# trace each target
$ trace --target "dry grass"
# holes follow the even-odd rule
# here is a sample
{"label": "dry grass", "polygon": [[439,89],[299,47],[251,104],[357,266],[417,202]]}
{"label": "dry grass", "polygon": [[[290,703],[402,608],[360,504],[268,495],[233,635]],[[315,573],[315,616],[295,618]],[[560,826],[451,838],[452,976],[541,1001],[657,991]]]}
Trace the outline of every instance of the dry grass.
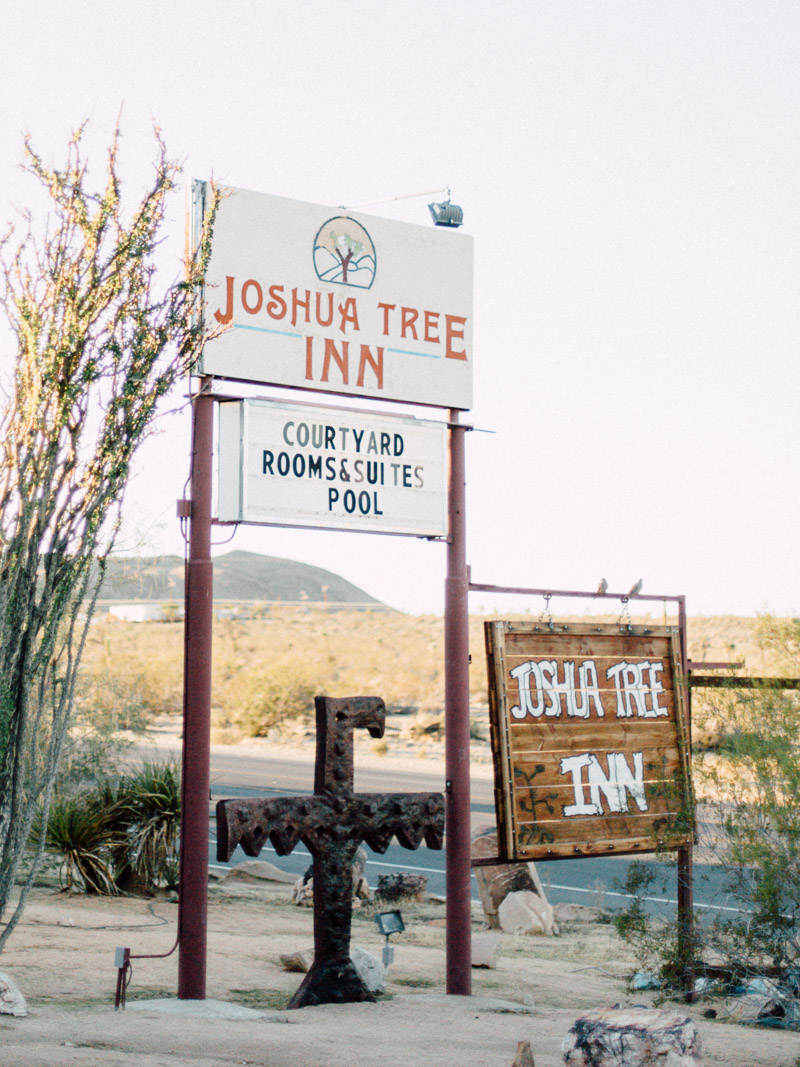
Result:
{"label": "dry grass", "polygon": [[[410,711],[408,734],[419,741],[439,738],[444,700],[444,627],[442,618],[375,611],[326,611],[322,606],[305,608],[277,607],[251,620],[219,619],[215,621],[213,655],[213,717],[216,741],[234,741],[244,736],[262,736],[293,723],[309,722],[315,694],[345,695],[374,693],[385,698],[389,712]],[[92,627],[81,670],[78,704],[84,716],[119,728],[134,726],[165,712],[178,712],[182,704],[183,623],[126,623],[102,619]],[[762,656],[755,639],[752,619],[723,616],[689,620],[690,657],[700,660],[745,660],[749,668],[763,669]],[[483,615],[470,618],[470,644],[473,660],[470,670],[470,704],[480,712],[487,704],[486,664],[483,649]],[[558,620],[577,623],[577,616]],[[609,615],[593,621],[614,621]]]}

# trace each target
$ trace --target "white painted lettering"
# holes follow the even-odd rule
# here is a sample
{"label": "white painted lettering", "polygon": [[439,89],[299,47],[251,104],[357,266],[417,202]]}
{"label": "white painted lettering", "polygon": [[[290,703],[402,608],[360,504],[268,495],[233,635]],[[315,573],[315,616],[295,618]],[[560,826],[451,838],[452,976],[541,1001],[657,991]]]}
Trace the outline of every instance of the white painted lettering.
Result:
{"label": "white painted lettering", "polygon": [[563,815],[567,817],[580,815],[593,816],[602,814],[602,810],[599,804],[586,802],[582,777],[582,771],[589,766],[593,757],[589,752],[578,755],[560,758],[560,770],[561,774],[571,773],[574,803],[563,807]]}

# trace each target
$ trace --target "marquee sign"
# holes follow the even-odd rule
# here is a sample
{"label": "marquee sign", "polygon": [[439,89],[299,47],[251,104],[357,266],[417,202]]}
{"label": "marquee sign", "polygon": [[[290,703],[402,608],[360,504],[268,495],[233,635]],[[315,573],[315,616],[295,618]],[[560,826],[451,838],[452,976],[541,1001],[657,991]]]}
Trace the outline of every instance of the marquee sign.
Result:
{"label": "marquee sign", "polygon": [[693,840],[687,715],[678,630],[668,627],[560,626],[553,632],[546,624],[491,622],[485,623],[499,848],[504,859],[519,860],[653,851],[659,846],[675,848]]}
{"label": "marquee sign", "polygon": [[258,524],[314,527],[439,537],[447,531],[445,423],[341,409],[258,400],[220,401],[219,406],[218,515],[221,520]]}
{"label": "marquee sign", "polygon": [[[210,324],[228,327],[205,347],[199,372],[223,378],[466,410],[472,403],[472,237],[446,228],[414,225],[234,188],[222,188],[205,288],[206,314]],[[206,183],[193,183],[193,223],[197,234]]]}

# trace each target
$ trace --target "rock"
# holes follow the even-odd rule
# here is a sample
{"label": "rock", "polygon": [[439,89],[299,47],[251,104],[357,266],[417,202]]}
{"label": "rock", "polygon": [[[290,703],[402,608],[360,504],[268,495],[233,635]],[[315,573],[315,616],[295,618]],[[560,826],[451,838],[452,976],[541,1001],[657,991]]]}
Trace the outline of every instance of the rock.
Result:
{"label": "rock", "polygon": [[728,999],[725,1003],[721,1012],[721,1017],[724,1021],[745,1024],[755,1023],[762,1015],[772,1002],[772,997],[764,994],[751,993]]}
{"label": "rock", "polygon": [[497,959],[500,941],[500,935],[496,933],[472,934],[472,967],[495,969],[497,965]]}
{"label": "rock", "polygon": [[314,959],[314,953],[313,948],[309,950],[280,955],[280,960],[284,970],[288,972],[297,973],[307,973]]}
{"label": "rock", "polygon": [[636,991],[651,990],[661,988],[661,980],[657,975],[651,972],[643,971],[638,971],[633,976],[631,980],[631,988]]}
{"label": "rock", "polygon": [[[352,865],[353,890],[354,906],[360,906],[361,900],[369,900],[372,896],[364,873],[367,861],[367,853],[363,847],[358,847]],[[289,879],[295,882],[292,892],[293,901],[297,906],[313,907],[313,862],[306,870],[303,876],[295,881],[295,875]]]}
{"label": "rock", "polygon": [[352,946],[350,952],[350,957],[356,971],[371,994],[382,994],[386,987],[386,969],[378,959],[366,950],[358,946]]}
{"label": "rock", "polygon": [[309,907],[313,907],[313,878],[307,881],[302,877],[295,882],[292,891],[292,895],[293,903],[298,906]]}
{"label": "rock", "polygon": [[296,875],[282,870],[276,866],[266,861],[252,859],[243,862],[223,873],[219,879],[219,883],[240,882],[257,882],[262,881],[284,883],[295,883]]}
{"label": "rock", "polygon": [[358,887],[360,882],[365,879],[365,872],[368,855],[362,845],[357,850],[352,864],[353,890],[354,896],[358,896]]}
{"label": "rock", "polygon": [[749,980],[745,988],[745,994],[755,994],[773,997],[780,996],[780,991],[777,983],[770,979],[761,977]]}
{"label": "rock", "polygon": [[534,1060],[529,1041],[519,1041],[512,1067],[535,1067]]}
{"label": "rock", "polygon": [[381,901],[388,903],[398,903],[403,901],[424,903],[427,889],[427,877],[423,875],[402,872],[398,873],[379,876],[376,892],[376,897]]}
{"label": "rock", "polygon": [[725,1021],[749,1025],[757,1025],[793,1029],[800,1029],[800,1008],[795,1000],[782,994],[774,982],[764,980],[765,987],[774,987],[769,994],[749,993],[727,1000],[719,1016]]}
{"label": "rock", "polygon": [[[491,930],[503,928],[499,918],[499,907],[511,892],[529,892],[541,897],[541,904],[536,910],[542,921],[543,931],[549,936],[557,935],[558,930],[551,907],[547,900],[534,863],[522,863],[502,864],[474,868],[480,899]],[[473,833],[471,850],[472,858],[486,858],[498,855],[497,833],[493,830],[479,830]]]}
{"label": "rock", "polygon": [[524,890],[511,893],[501,903],[498,910],[498,920],[503,931],[509,933],[522,933],[540,935],[544,934],[544,926],[535,909],[536,901],[535,893]]}
{"label": "rock", "polygon": [[21,1017],[28,1016],[28,1010],[26,1002],[21,992],[9,975],[0,971],[0,1013]]}
{"label": "rock", "polygon": [[587,1013],[576,1020],[563,1042],[562,1050],[567,1067],[694,1067],[701,1062],[701,1046],[696,1027],[691,1019],[674,1010],[633,1009],[601,1009]]}
{"label": "rock", "polygon": [[542,897],[530,891],[523,890],[509,893],[499,906],[497,916],[501,929],[509,933],[525,933],[535,935],[553,936],[557,931],[553,918],[552,909]]}

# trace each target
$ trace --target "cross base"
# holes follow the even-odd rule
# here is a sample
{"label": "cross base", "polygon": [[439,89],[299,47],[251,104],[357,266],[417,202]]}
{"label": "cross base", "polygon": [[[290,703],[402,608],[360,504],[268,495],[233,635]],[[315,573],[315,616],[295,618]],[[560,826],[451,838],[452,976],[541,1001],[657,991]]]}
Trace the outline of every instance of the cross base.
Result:
{"label": "cross base", "polygon": [[315,961],[287,1006],[287,1010],[327,1003],[374,1002],[376,998],[367,988],[349,958],[332,960]]}

